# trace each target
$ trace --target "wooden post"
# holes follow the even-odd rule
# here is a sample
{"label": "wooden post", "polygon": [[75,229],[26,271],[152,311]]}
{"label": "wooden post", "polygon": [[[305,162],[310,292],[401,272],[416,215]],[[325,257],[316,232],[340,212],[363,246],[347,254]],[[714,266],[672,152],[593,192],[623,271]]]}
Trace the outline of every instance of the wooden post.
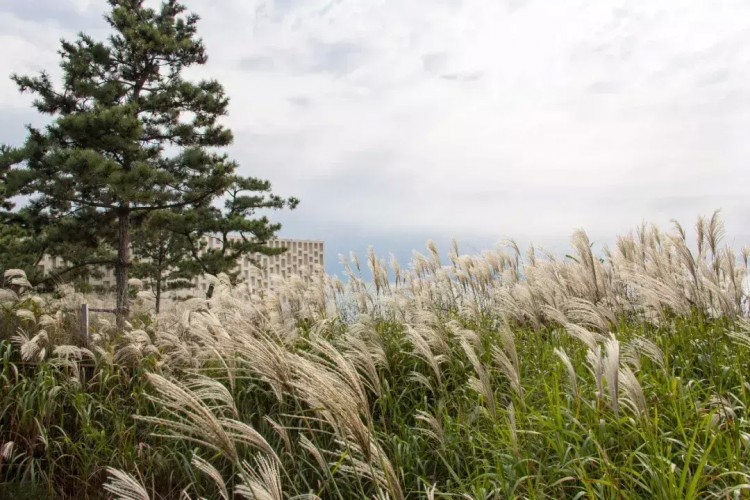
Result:
{"label": "wooden post", "polygon": [[84,347],[88,347],[89,341],[89,309],[87,304],[81,304],[80,311],[80,334]]}

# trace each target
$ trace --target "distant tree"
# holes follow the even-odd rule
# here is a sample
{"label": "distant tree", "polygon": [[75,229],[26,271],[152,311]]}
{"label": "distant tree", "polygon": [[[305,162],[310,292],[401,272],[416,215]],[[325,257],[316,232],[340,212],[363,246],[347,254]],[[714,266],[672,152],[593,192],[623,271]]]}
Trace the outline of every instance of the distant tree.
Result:
{"label": "distant tree", "polygon": [[146,281],[154,295],[156,313],[160,311],[164,291],[188,288],[192,286],[192,278],[197,274],[189,264],[192,259],[191,249],[188,240],[184,235],[174,232],[173,227],[172,214],[167,212],[154,214],[134,231],[132,248],[133,254],[132,275]]}
{"label": "distant tree", "polygon": [[[8,224],[7,217],[0,226],[0,276],[8,269],[23,269],[30,279],[37,279],[42,275],[36,266],[44,255],[39,253],[39,249],[35,247],[31,234],[24,226],[24,218],[22,213],[14,213],[15,224]],[[14,205],[10,198],[12,191],[8,177],[12,166],[23,158],[19,152],[5,146],[0,146],[0,211],[9,211]]]}
{"label": "distant tree", "polygon": [[[282,253],[287,249],[270,247],[266,244],[282,226],[272,223],[264,216],[258,217],[256,213],[258,209],[278,208],[283,206],[296,207],[298,200],[292,198],[285,200],[270,193],[271,186],[268,181],[246,178],[237,178],[227,190],[223,208],[212,206],[193,210],[182,220],[181,229],[175,229],[186,237],[189,243],[193,260],[185,265],[195,274],[204,273],[214,275],[221,273],[227,274],[233,283],[237,281],[239,271],[236,267],[237,260],[242,256],[248,256],[252,259],[253,254],[276,255]],[[220,245],[216,248],[207,247],[205,235],[220,239]]]}
{"label": "distant tree", "polygon": [[26,233],[21,227],[6,225],[0,226],[0,277],[6,270],[13,269],[21,269],[25,271],[28,278],[32,283],[38,282],[42,277],[42,271],[36,266],[42,258],[32,249],[33,241],[28,238]]}
{"label": "distant tree", "polygon": [[[91,276],[98,277],[102,272],[94,264],[106,264],[112,262],[112,251],[104,245],[97,247],[91,245],[97,225],[78,225],[72,226],[64,221],[59,224],[46,224],[45,219],[37,216],[28,207],[14,212],[0,214],[0,272],[15,268],[24,270],[31,284],[39,289],[51,289],[57,283],[75,280],[84,280]],[[51,246],[55,248],[53,256],[65,256],[65,262],[44,273],[40,265]]]}
{"label": "distant tree", "polygon": [[[196,35],[197,16],[189,13],[175,0],[164,1],[158,9],[145,8],[142,0],[108,0],[112,10],[105,17],[113,32],[106,42],[98,42],[82,33],[75,42],[63,41],[61,49],[62,86],[56,87],[47,73],[34,77],[12,76],[21,91],[36,94],[35,109],[54,118],[43,131],[28,126],[28,137],[22,149],[4,149],[1,164],[6,182],[0,223],[21,226],[17,213],[23,212],[24,229],[40,240],[38,244],[46,253],[63,257],[70,265],[82,268],[103,263],[115,267],[118,323],[128,314],[127,282],[131,265],[130,249],[137,226],[153,213],[163,211],[184,212],[184,220],[196,220],[196,214],[215,214],[212,206],[228,189],[239,185],[261,193],[242,202],[268,208],[294,207],[296,199],[285,200],[269,194],[270,186],[263,181],[237,176],[237,164],[218,151],[232,142],[232,134],[218,120],[226,115],[228,102],[221,85],[215,81],[190,82],[182,77],[183,69],[207,62],[203,42]],[[259,246],[279,228],[263,218],[241,223],[231,219],[232,226],[247,226]],[[221,231],[228,226],[210,224],[229,221],[217,216],[190,231],[180,230],[195,237],[210,231]],[[10,199],[20,195],[29,200],[21,211],[15,211]]]}
{"label": "distant tree", "polygon": [[0,145],[0,210],[7,210],[11,209],[13,205],[10,199],[11,193],[8,182],[9,182],[8,176],[12,166],[18,162],[22,161],[23,157],[22,153],[12,148],[5,145]]}

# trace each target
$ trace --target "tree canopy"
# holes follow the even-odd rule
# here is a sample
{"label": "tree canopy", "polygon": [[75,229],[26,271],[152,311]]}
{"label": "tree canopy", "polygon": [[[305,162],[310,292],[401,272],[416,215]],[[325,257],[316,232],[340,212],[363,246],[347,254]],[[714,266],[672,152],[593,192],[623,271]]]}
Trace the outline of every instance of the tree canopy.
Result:
{"label": "tree canopy", "polygon": [[[147,222],[163,221],[162,235],[176,238],[193,250],[183,255],[199,256],[195,250],[204,235],[236,233],[242,243],[210,257],[211,262],[194,266],[195,272],[232,268],[240,251],[274,252],[264,244],[280,227],[264,217],[254,217],[256,209],[294,208],[298,200],[272,195],[269,181],[239,176],[238,165],[221,150],[232,143],[232,133],[220,121],[227,114],[228,100],[220,83],[213,80],[189,81],[182,76],[185,68],[207,63],[206,48],[196,32],[198,17],[175,0],[164,1],[158,9],[144,7],[143,0],[109,0],[110,10],[105,17],[112,33],[104,43],[81,33],[74,42],[62,41],[60,52],[62,80],[57,86],[45,71],[36,76],[11,76],[21,91],[35,94],[34,108],[53,119],[45,129],[28,128],[28,137],[23,147],[2,149],[0,168],[4,186],[0,192],[0,217],[4,225],[23,230],[34,243],[34,253],[64,257],[71,271],[103,264],[115,267],[118,317],[128,314],[127,283],[131,260],[131,243],[145,233],[137,230]],[[18,208],[12,202],[20,197],[26,201]],[[215,206],[226,196],[224,211]],[[156,219],[154,214],[170,214]]]}

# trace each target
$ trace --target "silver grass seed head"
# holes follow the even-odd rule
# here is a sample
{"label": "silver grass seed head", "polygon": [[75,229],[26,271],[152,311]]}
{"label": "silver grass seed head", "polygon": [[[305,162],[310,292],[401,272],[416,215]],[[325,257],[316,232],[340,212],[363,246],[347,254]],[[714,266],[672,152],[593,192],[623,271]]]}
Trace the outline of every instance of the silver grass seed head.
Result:
{"label": "silver grass seed head", "polygon": [[107,467],[108,478],[107,482],[103,485],[104,490],[113,495],[118,500],[150,500],[150,496],[144,485],[129,474],[121,470],[111,467]]}
{"label": "silver grass seed head", "polygon": [[6,461],[11,459],[15,446],[14,441],[6,441],[0,448],[0,458]]}
{"label": "silver grass seed head", "polygon": [[647,417],[648,412],[647,403],[641,386],[637,378],[630,368],[626,366],[620,369],[619,377],[622,389],[621,394],[623,404],[627,407],[639,418]]}
{"label": "silver grass seed head", "polygon": [[217,487],[220,497],[224,500],[229,500],[229,494],[226,483],[221,474],[213,465],[196,454],[194,454],[191,461],[191,465],[211,479]]}
{"label": "silver grass seed head", "polygon": [[554,348],[554,353],[559,357],[566,369],[569,381],[570,390],[573,397],[577,397],[578,395],[577,375],[570,359],[566,352],[562,349],[558,348]]}
{"label": "silver grass seed head", "polygon": [[604,373],[607,383],[610,399],[611,408],[615,415],[619,415],[619,392],[620,347],[618,340],[612,335],[605,343],[605,357],[603,361],[604,369]]}

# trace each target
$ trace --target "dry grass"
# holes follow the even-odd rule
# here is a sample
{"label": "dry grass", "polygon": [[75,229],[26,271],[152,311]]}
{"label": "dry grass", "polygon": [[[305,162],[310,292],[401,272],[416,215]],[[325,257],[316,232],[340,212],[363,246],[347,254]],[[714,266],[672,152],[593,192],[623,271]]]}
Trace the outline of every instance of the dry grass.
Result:
{"label": "dry grass", "polygon": [[[392,258],[388,264],[370,251],[366,259],[374,282],[365,283],[357,256],[342,260],[348,283],[326,275],[282,280],[276,290],[261,297],[233,288],[220,276],[212,299],[191,299],[155,317],[142,302],[128,332],[117,332],[105,317],[96,318],[90,349],[65,345],[66,317],[83,298],[66,288],[54,301],[7,293],[2,298],[18,355],[84,382],[82,363],[89,359],[101,371],[141,370],[139,400],[135,426],[145,424],[154,450],[163,445],[187,467],[181,487],[186,496],[211,491],[214,496],[278,499],[296,495],[330,497],[375,496],[397,498],[440,495],[437,490],[464,494],[621,496],[627,493],[685,495],[692,487],[688,477],[698,477],[692,491],[723,491],[748,471],[742,436],[750,435],[744,407],[750,399],[740,375],[750,347],[742,286],[748,267],[722,246],[723,227],[717,216],[699,220],[693,247],[679,224],[669,234],[647,224],[618,239],[616,247],[597,255],[584,231],[576,231],[571,240],[574,255],[561,260],[533,248],[524,256],[515,243],[473,256],[461,255],[454,244],[444,264],[433,242],[405,268]],[[134,476],[125,459],[121,470],[111,469],[106,491],[121,498],[147,498],[156,488]],[[728,361],[720,381],[720,367],[699,365],[719,359],[705,339],[723,329],[728,331],[715,341],[739,351],[736,361]],[[720,435],[723,455],[713,458],[718,445],[705,442],[695,399]],[[670,482],[656,456],[686,473],[684,481]],[[3,446],[3,461],[16,454],[19,444]],[[700,472],[718,477],[716,487]]]}

